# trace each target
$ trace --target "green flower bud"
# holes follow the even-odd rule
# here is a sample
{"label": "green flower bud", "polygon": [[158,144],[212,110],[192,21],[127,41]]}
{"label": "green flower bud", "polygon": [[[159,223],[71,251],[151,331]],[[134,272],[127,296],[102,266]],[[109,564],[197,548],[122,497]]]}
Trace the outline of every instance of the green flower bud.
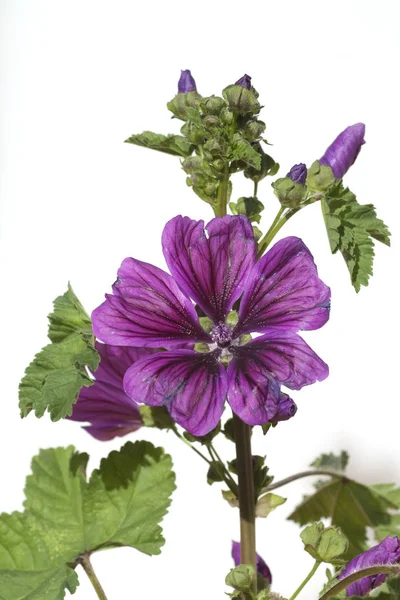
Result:
{"label": "green flower bud", "polygon": [[223,90],[223,96],[228,103],[230,109],[234,112],[243,115],[251,113],[258,113],[261,108],[256,95],[253,89],[248,90],[240,85],[230,85]]}
{"label": "green flower bud", "polygon": [[223,152],[223,148],[219,140],[218,140],[214,138],[210,138],[204,145],[204,149],[205,151],[210,153],[213,157],[216,156],[220,156]]}
{"label": "green flower bud", "polygon": [[252,586],[252,582],[254,578],[254,568],[250,565],[239,565],[230,571],[230,573],[226,576],[225,583],[236,590],[241,591],[246,591],[250,590]]}
{"label": "green flower bud", "polygon": [[273,176],[278,172],[279,168],[279,164],[274,161],[273,158],[264,152],[260,144],[256,144],[254,147],[261,155],[261,168],[258,170],[253,167],[249,167],[244,170],[244,176],[248,178],[254,182],[259,182],[267,176]]}
{"label": "green flower bud", "polygon": [[203,162],[200,156],[192,156],[185,159],[182,163],[182,167],[185,172],[189,174],[195,173],[201,171]]}
{"label": "green flower bud", "polygon": [[181,128],[181,132],[186,138],[190,142],[194,144],[202,144],[206,136],[206,132],[201,128],[198,127],[193,121],[189,120]]}
{"label": "green flower bud", "polygon": [[211,115],[207,115],[203,120],[204,125],[207,129],[220,126],[220,121],[217,116]]}
{"label": "green flower bud", "polygon": [[260,222],[261,217],[260,213],[264,210],[264,205],[255,197],[240,197],[236,203],[233,202],[229,204],[230,209],[234,215],[244,215],[248,217],[251,222],[254,221],[258,223]]}
{"label": "green flower bud", "polygon": [[249,120],[246,124],[244,128],[243,133],[244,137],[249,141],[254,141],[258,139],[264,132],[266,128],[266,124],[262,121],[258,120]]}
{"label": "green flower bud", "polygon": [[333,172],[330,166],[322,165],[317,159],[311,166],[308,170],[307,175],[307,186],[311,193],[322,191],[326,191],[335,181],[335,177]]}
{"label": "green flower bud", "polygon": [[307,187],[299,183],[293,182],[292,178],[286,177],[277,179],[272,185],[275,194],[278,198],[282,206],[286,208],[292,208],[300,206],[307,198],[308,192]]}
{"label": "green flower bud", "polygon": [[234,120],[234,113],[226,107],[221,110],[219,117],[220,116],[221,123],[228,125],[232,124]]}
{"label": "green flower bud", "polygon": [[212,165],[216,171],[221,172],[224,170],[225,166],[225,161],[221,159],[217,159],[213,161]]}
{"label": "green flower bud", "polygon": [[200,104],[201,109],[205,115],[218,115],[223,107],[225,106],[225,102],[222,98],[213,95],[209,97],[203,98]]}
{"label": "green flower bud", "polygon": [[178,118],[184,121],[188,119],[186,109],[189,108],[193,108],[197,109],[199,106],[201,98],[200,94],[196,91],[189,91],[191,92],[183,93],[179,92],[171,101],[167,103],[167,108]]}

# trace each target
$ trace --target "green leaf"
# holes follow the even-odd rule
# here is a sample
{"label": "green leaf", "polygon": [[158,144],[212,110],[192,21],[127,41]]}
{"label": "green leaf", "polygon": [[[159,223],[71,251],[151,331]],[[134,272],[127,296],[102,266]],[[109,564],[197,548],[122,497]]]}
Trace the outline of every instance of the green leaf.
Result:
{"label": "green leaf", "polygon": [[240,134],[235,134],[233,138],[233,142],[229,156],[229,160],[234,161],[240,161],[248,165],[253,167],[258,170],[261,168],[261,155],[252,147],[250,143],[245,140]]}
{"label": "green leaf", "polygon": [[66,293],[56,298],[54,302],[54,311],[48,315],[49,325],[48,336],[53,343],[57,343],[62,341],[70,335],[76,333],[81,333],[91,338],[93,334],[92,333],[91,321],[79,300],[73,291],[71,286],[68,282],[68,288]]}
{"label": "green leaf", "polygon": [[285,503],[287,499],[278,495],[271,493],[267,493],[259,498],[256,504],[256,517],[266,518],[273,510],[279,506]]}
{"label": "green leaf", "polygon": [[216,482],[220,482],[224,480],[223,476],[224,470],[224,466],[221,462],[217,461],[212,461],[209,467],[207,474],[207,482],[210,486],[211,485]]}
{"label": "green leaf", "polygon": [[345,472],[349,459],[349,454],[345,451],[341,451],[341,453],[337,455],[330,453],[324,453],[319,456],[312,462],[310,466],[317,468],[325,468],[341,472]]}
{"label": "green leaf", "polygon": [[332,525],[340,527],[343,533],[349,539],[349,548],[346,560],[366,550],[366,541],[367,527],[375,528],[390,522],[390,516],[387,510],[393,506],[388,500],[369,487],[356,482],[345,477],[341,477],[321,484],[315,493],[306,497],[288,518],[302,525],[325,518],[330,518]]}
{"label": "green leaf", "polygon": [[175,423],[169,414],[168,409],[164,406],[156,406],[140,405],[139,410],[144,426],[149,427],[154,427],[160,429],[174,429]]}
{"label": "green leaf", "polygon": [[150,555],[158,554],[164,542],[159,524],[165,514],[170,503],[170,496],[175,487],[170,457],[148,442],[127,443],[119,452],[114,451],[106,458],[101,461],[100,469],[94,470],[88,482],[85,475],[87,455],[75,453],[73,447],[43,450],[32,460],[32,473],[27,479],[25,490],[25,513],[0,514],[0,599],[9,600],[29,599],[46,600],[58,600],[64,598],[64,589],[74,590],[77,582],[75,575],[67,565],[79,563],[79,556],[101,549],[124,546],[130,546]]}
{"label": "green leaf", "polygon": [[190,143],[182,136],[171,134],[166,136],[161,134],[158,134],[148,131],[142,133],[133,135],[124,141],[125,142],[159,151],[176,156],[187,157],[191,155],[195,147],[194,145]]}
{"label": "green leaf", "polygon": [[330,187],[322,201],[322,210],[332,253],[341,252],[350,273],[352,284],[358,293],[362,285],[367,286],[369,278],[373,272],[374,244],[373,239],[390,246],[390,233],[384,222],[376,216],[374,205],[360,205],[357,201],[355,195],[339,181]]}
{"label": "green leaf", "polygon": [[98,368],[99,356],[94,347],[94,338],[92,332],[90,319],[69,284],[67,292],[54,300],[54,311],[48,316],[49,322],[48,336],[52,342],[42,349],[27,368],[19,388],[19,405],[22,417],[26,417],[33,409],[36,417],[42,417],[47,410],[50,414],[51,419],[55,421],[72,414],[72,406],[76,402],[81,388],[91,386],[93,382],[88,373],[88,368],[94,371]]}
{"label": "green leaf", "polygon": [[341,556],[348,550],[348,541],[339,528],[335,527],[329,527],[325,528],[321,521],[310,525],[303,530],[300,535],[306,550],[315,560],[335,565],[342,564],[344,560],[337,560]]}

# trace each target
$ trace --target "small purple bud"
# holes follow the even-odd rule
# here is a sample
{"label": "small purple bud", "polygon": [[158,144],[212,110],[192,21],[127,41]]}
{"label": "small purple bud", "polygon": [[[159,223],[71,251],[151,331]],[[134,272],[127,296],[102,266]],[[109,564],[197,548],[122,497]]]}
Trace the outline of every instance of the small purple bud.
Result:
{"label": "small purple bud", "polygon": [[[257,573],[263,577],[271,584],[272,580],[272,576],[269,568],[263,559],[256,553],[256,563]],[[231,554],[234,561],[235,566],[239,566],[241,564],[240,553],[240,543],[238,542],[232,541],[232,549]]]}
{"label": "small purple bud", "polygon": [[361,149],[361,147],[365,142],[364,138],[365,132],[365,125],[361,122],[348,127],[342,132],[338,136],[330,146],[329,146],[319,162],[323,165],[330,166],[336,178],[341,179],[355,161]]}
{"label": "small purple bud", "polygon": [[307,176],[307,168],[305,164],[304,163],[300,163],[293,166],[287,174],[286,177],[290,178],[294,183],[298,183],[302,185],[305,185],[306,180]]}
{"label": "small purple bud", "polygon": [[296,414],[297,410],[297,406],[293,400],[286,394],[282,393],[279,402],[278,408],[273,420],[275,422],[288,420]]}
{"label": "small purple bud", "polygon": [[193,91],[197,91],[195,80],[191,74],[190,70],[182,70],[180,78],[178,84],[178,93],[187,93]]}
{"label": "small purple bud", "polygon": [[249,75],[245,74],[237,81],[236,81],[235,85],[238,85],[247,89],[248,90],[250,90],[252,86],[251,83],[251,78]]}

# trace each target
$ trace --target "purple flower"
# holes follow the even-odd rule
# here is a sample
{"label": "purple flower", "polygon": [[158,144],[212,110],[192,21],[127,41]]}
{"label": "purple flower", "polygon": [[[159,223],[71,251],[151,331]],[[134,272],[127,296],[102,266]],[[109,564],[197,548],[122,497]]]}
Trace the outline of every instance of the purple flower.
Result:
{"label": "purple flower", "polygon": [[293,166],[287,174],[286,177],[290,178],[294,183],[298,183],[302,185],[305,185],[306,180],[307,176],[307,168],[305,164],[301,163]]}
{"label": "purple flower", "polygon": [[196,91],[196,84],[194,79],[192,75],[191,74],[190,70],[183,70],[182,69],[180,78],[178,84],[178,92],[181,93],[187,93],[192,91]]}
{"label": "purple flower", "polygon": [[248,75],[246,74],[242,76],[235,84],[245,88],[248,90],[250,90],[252,86],[251,85],[251,77]]}
{"label": "purple flower", "polygon": [[[266,579],[271,585],[272,579],[271,573],[269,568],[263,559],[256,553],[256,563],[257,573]],[[240,558],[240,543],[238,542],[232,541],[232,549],[231,554],[234,561],[235,566],[241,565]]]}
{"label": "purple flower", "polygon": [[[379,565],[398,563],[400,562],[400,538],[393,536],[388,536],[382,542],[359,555],[353,558],[339,575],[338,579],[340,580],[356,572],[372,566]],[[363,578],[348,586],[346,592],[347,596],[357,595],[364,596],[384,582],[387,578],[387,574],[378,574]]]}
{"label": "purple flower", "polygon": [[361,147],[365,142],[364,138],[365,132],[365,125],[361,122],[348,127],[342,132],[338,136],[334,141],[327,149],[325,153],[319,161],[322,165],[330,166],[336,178],[341,179],[355,161],[361,149]]}
{"label": "purple flower", "polygon": [[141,427],[142,421],[137,404],[125,394],[123,387],[123,378],[126,371],[134,362],[143,357],[154,354],[155,350],[129,347],[118,347],[96,342],[96,349],[100,355],[100,364],[94,375],[96,380],[92,386],[82,388],[77,401],[73,408],[72,416],[67,418],[75,421],[92,423],[84,427],[92,436],[99,440],[104,441],[110,440],[118,436],[123,436]]}
{"label": "purple flower", "polygon": [[[205,435],[217,425],[221,417],[226,397],[234,412],[245,422],[251,425],[263,424],[274,419],[281,399],[280,383],[294,390],[328,377],[328,367],[297,334],[297,330],[312,330],[321,327],[329,318],[330,289],[319,279],[312,256],[302,241],[294,236],[280,241],[257,262],[255,241],[251,225],[247,217],[239,215],[213,219],[204,229],[204,222],[178,216],[167,223],[162,236],[163,251],[172,276],[156,267],[132,258],[124,259],[111,295],[106,295],[106,301],[92,313],[95,336],[109,344],[166,348],[164,352],[140,359],[128,369],[124,378],[124,390],[133,400],[151,405],[167,405],[173,419],[195,436]],[[213,323],[210,332],[202,329],[193,301]],[[180,343],[201,343],[208,345],[208,352],[179,348]],[[238,321],[234,326],[227,322],[227,316],[239,298]],[[242,336],[252,332],[263,334],[244,345]]]}

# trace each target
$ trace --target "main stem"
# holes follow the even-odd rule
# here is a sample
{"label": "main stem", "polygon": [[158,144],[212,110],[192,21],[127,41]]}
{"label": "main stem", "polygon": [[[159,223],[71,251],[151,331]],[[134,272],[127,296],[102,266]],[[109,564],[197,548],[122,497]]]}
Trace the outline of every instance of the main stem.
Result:
{"label": "main stem", "polygon": [[[256,575],[256,553],[255,530],[255,501],[251,444],[251,428],[234,414],[235,430],[235,437],[237,461],[239,492],[240,532],[241,564],[252,565]],[[256,577],[255,577],[253,590],[256,594]]]}
{"label": "main stem", "polygon": [[80,562],[87,575],[93,586],[99,599],[100,600],[107,600],[107,597],[95,573],[88,554],[84,554],[81,558]]}

